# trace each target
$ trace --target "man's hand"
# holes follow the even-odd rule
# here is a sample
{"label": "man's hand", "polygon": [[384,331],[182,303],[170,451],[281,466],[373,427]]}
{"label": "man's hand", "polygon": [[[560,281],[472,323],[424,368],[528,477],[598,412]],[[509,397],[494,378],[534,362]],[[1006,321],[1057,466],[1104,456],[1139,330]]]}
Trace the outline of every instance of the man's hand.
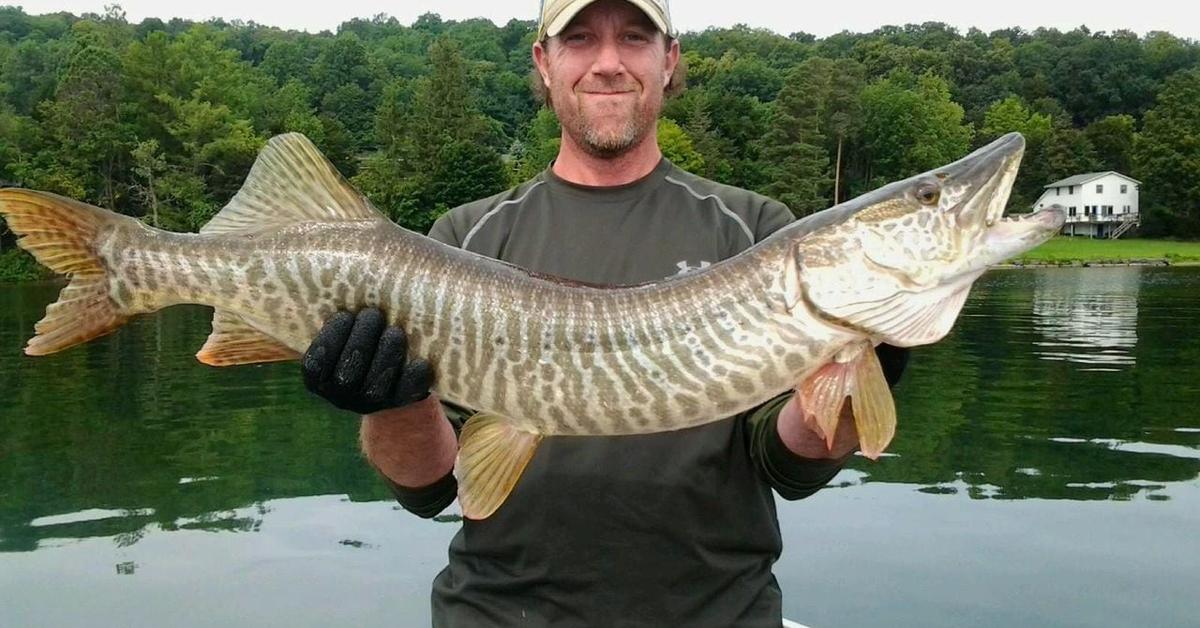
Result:
{"label": "man's hand", "polygon": [[339,312],[328,319],[304,355],[301,363],[305,387],[339,408],[365,415],[387,409],[403,407],[426,398],[434,381],[434,374],[428,362],[422,359],[409,360],[407,354],[408,345],[406,333],[400,328],[386,325],[386,319],[380,309],[368,308],[356,314],[346,311]]}
{"label": "man's hand", "polygon": [[792,452],[801,457],[813,459],[841,459],[854,452],[860,445],[852,411],[848,399],[843,406],[832,445],[828,446],[825,439],[817,429],[816,425],[806,419],[798,401],[798,396],[794,395],[780,412],[777,423],[777,427],[781,440]]}

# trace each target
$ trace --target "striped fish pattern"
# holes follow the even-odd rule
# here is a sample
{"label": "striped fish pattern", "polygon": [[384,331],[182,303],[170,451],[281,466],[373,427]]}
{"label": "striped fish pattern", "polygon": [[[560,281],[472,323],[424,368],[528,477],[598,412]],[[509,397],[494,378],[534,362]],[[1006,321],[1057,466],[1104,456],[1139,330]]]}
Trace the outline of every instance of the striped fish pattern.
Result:
{"label": "striped fish pattern", "polygon": [[[438,376],[436,392],[442,399],[480,411],[464,426],[456,469],[464,515],[483,519],[501,505],[543,436],[637,434],[681,429],[729,417],[795,387],[811,420],[830,439],[846,398],[850,398],[865,453],[877,457],[894,434],[895,411],[871,347],[884,341],[906,346],[936,341],[948,331],[971,283],[995,254],[1009,254],[1016,236],[1023,248],[1040,242],[1055,218],[998,221],[1023,144],[1018,136],[934,174],[899,183],[792,225],[737,257],[696,272],[640,286],[592,286],[544,276],[433,241],[392,224],[344,180],[305,137],[291,133],[270,140],[238,195],[197,234],[170,233],[84,203],[46,193],[15,189],[0,190],[0,213],[38,260],[71,279],[25,349],[30,356],[53,353],[113,331],[130,317],[186,302],[214,307],[213,332],[196,357],[207,365],[222,366],[297,359],[328,317],[340,309],[380,308],[410,336],[410,353],[430,359]],[[981,256],[946,243],[971,230],[1004,232]],[[876,257],[862,255],[861,246],[873,238],[881,241]],[[956,224],[974,210],[978,228]],[[936,200],[918,196],[937,181]]]}

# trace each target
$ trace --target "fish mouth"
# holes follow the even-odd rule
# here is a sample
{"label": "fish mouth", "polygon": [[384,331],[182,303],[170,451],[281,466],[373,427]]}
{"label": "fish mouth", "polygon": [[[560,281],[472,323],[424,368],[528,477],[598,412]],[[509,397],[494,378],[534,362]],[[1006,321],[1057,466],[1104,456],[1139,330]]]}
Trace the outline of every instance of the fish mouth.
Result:
{"label": "fish mouth", "polygon": [[961,199],[955,210],[957,223],[960,228],[973,232],[979,232],[991,227],[1002,219],[1018,171],[1025,147],[1025,140],[1020,133],[1010,133],[933,173],[940,179],[947,181],[946,190],[953,198],[957,197]]}
{"label": "fish mouth", "polygon": [[985,233],[979,256],[973,266],[980,267],[1000,263],[1038,246],[1051,238],[1059,232],[1066,220],[1067,212],[1063,206],[1056,204],[1029,214],[1021,214],[1005,217],[989,227]]}
{"label": "fish mouth", "polygon": [[1025,139],[1018,133],[1009,133],[935,173],[947,181],[947,192],[960,198],[958,206],[954,208],[957,224],[967,241],[976,243],[967,246],[970,253],[965,271],[974,274],[991,265],[1003,262],[1041,244],[1058,233],[1067,218],[1063,206],[1056,205],[1028,214],[1003,215],[1025,150]]}

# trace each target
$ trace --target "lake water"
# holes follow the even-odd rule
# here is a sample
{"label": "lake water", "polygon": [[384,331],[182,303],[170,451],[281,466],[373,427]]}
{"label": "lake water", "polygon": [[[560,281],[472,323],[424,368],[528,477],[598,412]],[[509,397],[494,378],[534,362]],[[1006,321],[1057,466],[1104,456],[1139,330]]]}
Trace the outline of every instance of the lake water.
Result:
{"label": "lake water", "polygon": [[[786,551],[775,569],[785,595],[785,615],[816,628],[839,626],[1200,626],[1200,317],[1200,269],[1105,268],[992,271],[979,281],[951,337],[917,352],[896,394],[901,426],[888,455],[875,463],[856,457],[830,486],[807,500],[779,504]],[[458,523],[420,520],[398,509],[357,453],[356,420],[310,399],[302,389],[295,364],[211,369],[192,359],[208,332],[208,310],[185,306],[138,319],[112,336],[49,358],[27,359],[18,352],[58,285],[0,286],[0,626],[427,626],[429,587]]]}

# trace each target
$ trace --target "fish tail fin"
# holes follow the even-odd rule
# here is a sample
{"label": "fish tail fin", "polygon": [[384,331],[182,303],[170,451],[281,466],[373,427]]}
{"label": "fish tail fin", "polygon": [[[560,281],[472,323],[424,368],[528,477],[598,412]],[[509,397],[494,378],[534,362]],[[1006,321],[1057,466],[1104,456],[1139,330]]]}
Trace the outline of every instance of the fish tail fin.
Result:
{"label": "fish tail fin", "polygon": [[111,224],[134,219],[54,194],[14,188],[0,190],[0,214],[7,222],[9,229],[19,236],[18,244],[50,269],[69,278],[69,283],[60,293],[58,300],[47,308],[46,314],[35,326],[36,335],[28,341],[25,353],[32,356],[48,355],[109,333],[124,323],[128,317],[110,296],[107,271],[96,250],[96,238]]}

